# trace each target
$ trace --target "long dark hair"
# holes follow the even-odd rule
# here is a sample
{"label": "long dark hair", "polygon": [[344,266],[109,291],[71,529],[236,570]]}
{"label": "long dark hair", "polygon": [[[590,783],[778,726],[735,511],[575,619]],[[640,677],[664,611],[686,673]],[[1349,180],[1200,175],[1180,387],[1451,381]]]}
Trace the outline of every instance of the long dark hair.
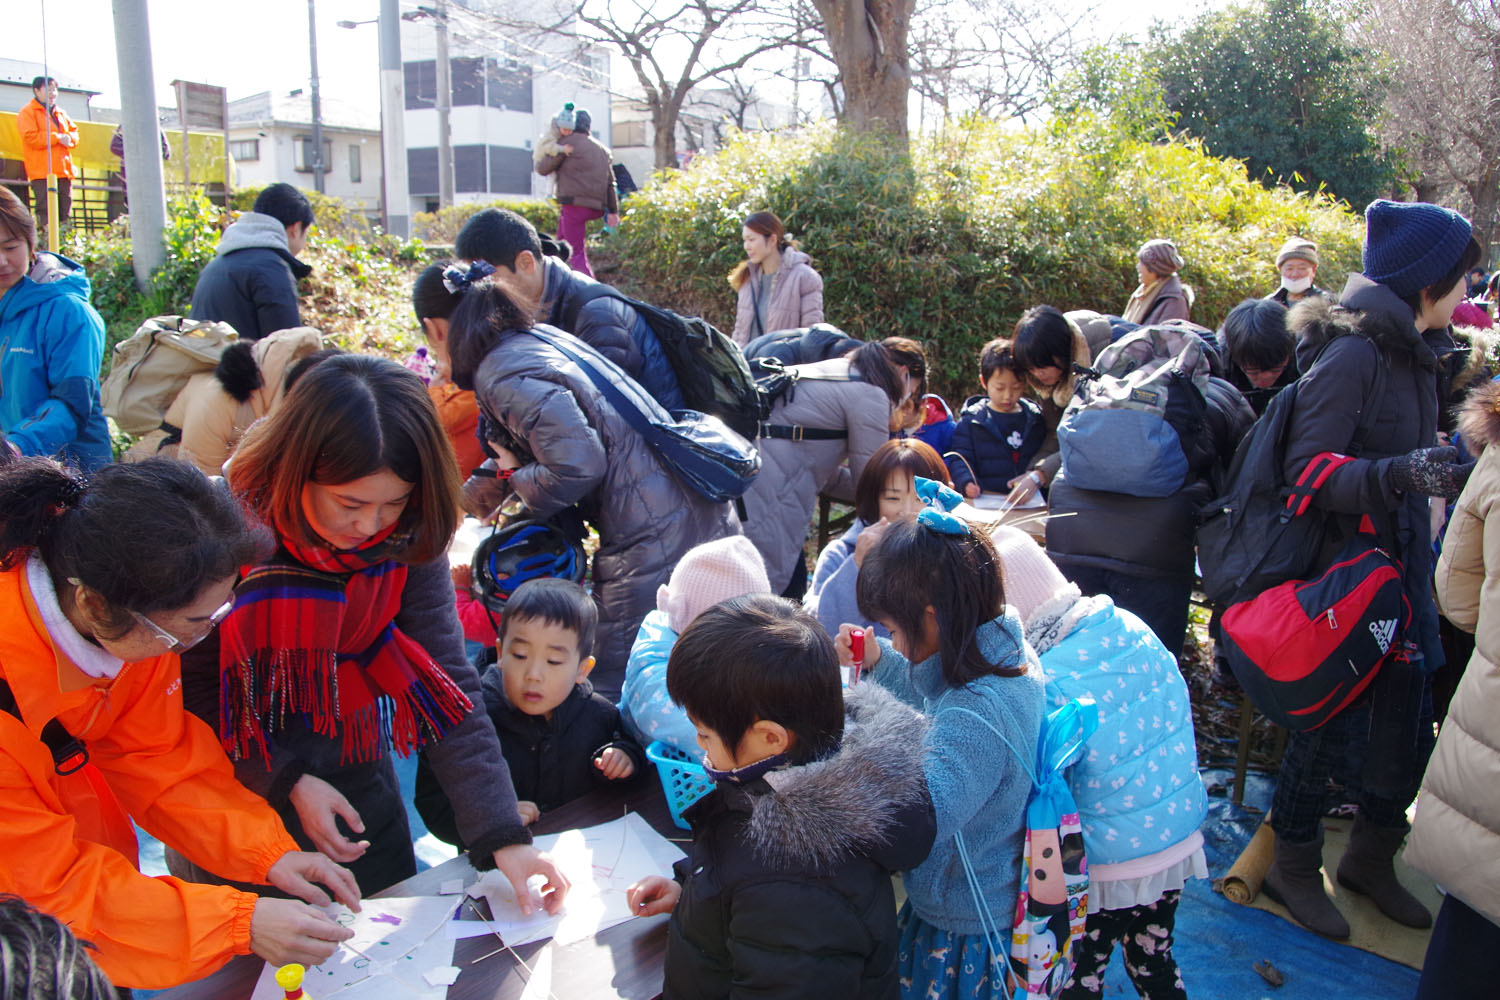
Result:
{"label": "long dark hair", "polygon": [[1002,615],[1005,602],[999,559],[986,532],[971,529],[964,535],[945,535],[914,521],[891,526],[878,546],[865,559],[857,578],[858,610],[868,619],[890,621],[907,636],[921,636],[927,607],[936,610],[941,668],[946,685],[959,688],[987,675],[1014,677],[1025,673],[1026,665],[1019,642],[1014,645],[1013,656],[1002,657],[1002,662],[991,663],[981,650],[976,636],[980,626]]}
{"label": "long dark hair", "polygon": [[468,287],[459,298],[459,302],[449,318],[449,339],[448,343],[452,382],[462,390],[474,390],[474,376],[483,360],[507,332],[531,329],[533,320],[493,281],[482,281]]}
{"label": "long dark hair", "polygon": [[891,352],[880,342],[868,342],[861,345],[849,354],[850,366],[863,380],[880,388],[887,396],[893,407],[899,405],[904,395],[904,384],[900,374],[895,369]]}
{"label": "long dark hair", "polygon": [[107,465],[87,478],[42,458],[22,458],[0,468],[0,569],[12,569],[34,550],[41,556],[56,587],[74,578],[106,599],[112,612],[103,625],[102,637],[115,638],[135,627],[129,611],[143,614],[186,607],[210,584],[234,576],[239,568],[269,552],[270,536],[260,524],[247,519],[244,509],[223,485],[210,482],[194,465],[159,457],[138,463]]}
{"label": "long dark hair", "polygon": [[1014,359],[1026,375],[1037,368],[1058,367],[1062,373],[1062,378],[1066,379],[1072,370],[1075,343],[1072,326],[1061,311],[1050,305],[1038,305],[1026,311],[1015,325],[1012,350]]}

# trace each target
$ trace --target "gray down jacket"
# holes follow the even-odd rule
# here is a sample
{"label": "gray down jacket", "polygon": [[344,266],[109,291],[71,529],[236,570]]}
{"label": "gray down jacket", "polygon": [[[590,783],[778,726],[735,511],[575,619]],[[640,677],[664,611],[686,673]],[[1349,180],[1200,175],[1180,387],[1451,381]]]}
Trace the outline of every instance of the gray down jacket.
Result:
{"label": "gray down jacket", "polygon": [[835,359],[793,367],[802,377],[776,404],[765,423],[772,426],[801,426],[808,429],[847,430],[847,438],[799,441],[762,436],[757,442],[763,466],[743,497],[747,518],[745,532],[764,557],[773,590],[786,588],[800,559],[818,496],[822,493],[852,503],[854,488],[865,465],[875,450],[890,437],[891,402],[883,390],[860,379],[847,357]]}
{"label": "gray down jacket", "polygon": [[[619,696],[629,651],[644,616],[656,607],[656,593],[684,553],[698,544],[740,531],[730,503],[712,503],[685,487],[659,461],[648,444],[600,393],[584,372],[546,343],[524,331],[506,332],[481,363],[474,377],[475,395],[485,416],[509,433],[524,464],[509,480],[509,486],[537,516],[547,517],[575,504],[598,533],[601,542],[593,561],[594,596],[601,612],[592,679],[596,690],[612,700]],[[571,341],[571,347],[662,419],[669,419],[626,374],[581,341],[551,327],[542,328]]]}

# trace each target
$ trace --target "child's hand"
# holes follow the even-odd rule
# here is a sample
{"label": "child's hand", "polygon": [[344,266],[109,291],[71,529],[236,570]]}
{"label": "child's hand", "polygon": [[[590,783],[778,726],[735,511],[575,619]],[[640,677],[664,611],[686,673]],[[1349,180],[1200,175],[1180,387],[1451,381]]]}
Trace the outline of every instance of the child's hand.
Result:
{"label": "child's hand", "polygon": [[964,491],[967,498],[971,499],[975,499],[979,497],[981,493],[981,489],[976,482],[971,482],[965,486]]}
{"label": "child's hand", "polygon": [[609,746],[592,762],[608,780],[622,780],[630,777],[635,772],[634,763],[626,752],[618,747]]}
{"label": "child's hand", "polygon": [[540,811],[536,803],[526,800],[521,800],[517,802],[518,813],[524,825],[529,826],[535,823],[538,819],[540,815]]}
{"label": "child's hand", "polygon": [[657,875],[645,877],[631,886],[627,891],[627,903],[632,914],[642,917],[671,912],[681,894],[681,886],[672,879]]}
{"label": "child's hand", "polygon": [[1039,472],[1029,472],[1009,481],[1011,491],[1007,498],[1007,505],[1012,506],[1027,502],[1036,494],[1041,485]]}
{"label": "child's hand", "polygon": [[[846,623],[841,625],[835,640],[835,646],[840,666],[854,666],[851,649],[851,630],[862,627]],[[881,647],[870,630],[866,629],[864,652],[863,670],[868,671],[874,668],[881,656]]]}
{"label": "child's hand", "polygon": [[864,528],[856,538],[853,556],[854,561],[857,567],[862,567],[863,560],[880,542],[890,525],[889,518],[883,517],[879,521]]}
{"label": "child's hand", "polygon": [[455,588],[467,594],[472,593],[472,567],[467,564],[450,566],[450,577]]}

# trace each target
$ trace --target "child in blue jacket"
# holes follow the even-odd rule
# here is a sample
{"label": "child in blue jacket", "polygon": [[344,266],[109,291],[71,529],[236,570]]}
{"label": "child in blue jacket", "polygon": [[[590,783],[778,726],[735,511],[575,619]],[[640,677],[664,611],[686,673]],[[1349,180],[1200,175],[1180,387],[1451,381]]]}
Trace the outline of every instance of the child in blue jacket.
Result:
{"label": "child in blue jacket", "polygon": [[[937,821],[937,836],[928,860],[902,876],[908,899],[899,917],[902,998],[941,1000],[1008,998],[1010,932],[1019,896],[1026,808],[1032,785],[1028,770],[1035,758],[1044,705],[1041,671],[1013,611],[1006,607],[995,552],[986,535],[949,514],[928,508],[911,521],[892,526],[862,566],[858,585],[861,610],[888,629],[892,639],[865,644],[866,667],[874,667],[873,680],[926,714],[930,721],[923,766]],[[844,627],[838,641],[842,661],[849,659],[849,628]]]}
{"label": "child in blue jacket", "polygon": [[972,500],[984,492],[1008,494],[1017,479],[1024,475],[1042,445],[1047,431],[1039,405],[1026,396],[1025,382],[1008,338],[996,338],[985,345],[980,356],[980,381],[986,395],[970,397],[960,415],[946,456],[954,487]]}
{"label": "child in blue jacket", "polygon": [[1074,973],[1062,996],[1074,1000],[1102,996],[1104,974],[1116,941],[1123,947],[1126,971],[1144,1000],[1186,1000],[1181,976],[1172,953],[1175,912],[1186,879],[1209,877],[1199,828],[1206,815],[1206,795],[1198,773],[1189,694],[1175,658],[1140,618],[1115,606],[1108,596],[1082,597],[1077,586],[1068,582],[1035,541],[1015,528],[1001,527],[991,534],[1001,562],[1005,594],[1025,624],[1026,639],[1041,658],[1049,712],[1078,697],[1095,701],[1100,725],[1085,745],[1084,756],[1066,772],[1082,825],[1090,875],[1089,912],[1083,940],[1073,942]]}

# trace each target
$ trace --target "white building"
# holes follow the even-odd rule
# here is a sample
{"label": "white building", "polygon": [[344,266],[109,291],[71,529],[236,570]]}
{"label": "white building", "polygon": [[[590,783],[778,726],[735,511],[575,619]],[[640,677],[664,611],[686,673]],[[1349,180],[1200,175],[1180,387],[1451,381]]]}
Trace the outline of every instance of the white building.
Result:
{"label": "white building", "polygon": [[58,82],[57,106],[75,121],[90,121],[95,119],[89,101],[100,92],[91,90],[74,78],[53,68],[50,74],[44,73],[43,63],[14,59],[0,58],[0,111],[17,112],[34,98],[30,83],[38,76],[49,75]]}
{"label": "white building", "polygon": [[[549,196],[552,182],[532,171],[532,146],[567,101],[591,112],[592,133],[602,144],[610,145],[610,102],[608,92],[608,54],[600,48],[580,52],[578,43],[556,35],[525,35],[503,28],[501,20],[513,6],[503,0],[455,0],[448,5],[452,102],[450,129],[456,202]],[[406,108],[404,121],[411,213],[430,212],[439,208],[438,147],[438,115],[436,109],[436,33],[434,19],[420,10],[403,15],[401,40]]]}
{"label": "white building", "polygon": [[[306,189],[314,189],[311,101],[307,93],[296,91],[282,97],[263,92],[229,102],[229,151],[234,163],[235,187],[260,186],[282,181]],[[382,190],[381,137],[378,114],[373,116],[356,108],[324,100],[321,105],[325,193],[340,199],[373,220],[380,219]]]}
{"label": "white building", "polygon": [[[753,90],[743,97],[726,87],[702,86],[691,91],[678,119],[676,144],[680,166],[695,153],[716,151],[731,130],[742,128],[747,131],[774,130],[791,126],[795,119],[791,106],[770,99]],[[646,102],[618,96],[614,101],[615,141],[612,151],[616,162],[625,164],[638,185],[644,185],[655,169],[655,131]]]}

